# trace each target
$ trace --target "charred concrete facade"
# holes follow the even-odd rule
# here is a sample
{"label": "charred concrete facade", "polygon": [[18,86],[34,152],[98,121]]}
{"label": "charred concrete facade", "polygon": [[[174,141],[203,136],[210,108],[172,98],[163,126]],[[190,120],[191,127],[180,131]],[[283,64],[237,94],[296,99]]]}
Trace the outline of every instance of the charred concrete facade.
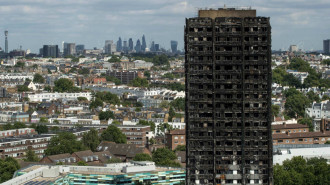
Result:
{"label": "charred concrete facade", "polygon": [[186,54],[185,58],[186,82],[186,112],[187,128],[186,132],[187,142],[187,177],[186,181],[188,185],[201,184],[225,185],[239,184],[243,185],[250,184],[272,184],[272,154],[271,111],[271,27],[268,17],[257,17],[255,10],[220,9],[218,10],[199,10],[199,17],[186,19],[185,34],[185,48]]}

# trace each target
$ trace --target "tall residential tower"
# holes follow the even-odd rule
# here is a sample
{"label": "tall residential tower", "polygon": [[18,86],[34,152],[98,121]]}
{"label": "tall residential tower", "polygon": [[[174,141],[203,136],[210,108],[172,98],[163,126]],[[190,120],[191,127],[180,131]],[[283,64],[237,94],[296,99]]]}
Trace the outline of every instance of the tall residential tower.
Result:
{"label": "tall residential tower", "polygon": [[324,40],[323,43],[323,53],[329,55],[330,53],[330,39],[326,39],[328,40]]}
{"label": "tall residential tower", "polygon": [[186,91],[187,157],[187,184],[191,185],[198,184],[220,185],[231,184],[261,184],[268,185],[272,184],[272,146],[271,123],[271,27],[268,17],[256,17],[256,10],[246,9],[235,9],[230,8],[214,10],[199,10],[198,17],[186,19],[185,34],[185,51]]}
{"label": "tall residential tower", "polygon": [[5,35],[5,53],[8,53],[8,33],[7,29],[4,33]]}

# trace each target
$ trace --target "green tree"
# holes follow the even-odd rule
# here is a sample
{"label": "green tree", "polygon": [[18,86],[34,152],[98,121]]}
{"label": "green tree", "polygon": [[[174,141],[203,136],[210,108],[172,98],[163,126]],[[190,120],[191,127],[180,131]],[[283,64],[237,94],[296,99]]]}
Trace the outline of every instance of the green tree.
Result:
{"label": "green tree", "polygon": [[138,155],[137,153],[133,159],[133,161],[152,161],[152,157],[150,155],[143,153],[139,153]]}
{"label": "green tree", "polygon": [[18,93],[19,92],[24,92],[29,91],[31,90],[27,87],[29,86],[23,85],[18,85],[16,86],[17,88]]}
{"label": "green tree", "polygon": [[99,119],[102,120],[109,120],[110,118],[114,119],[115,118],[113,112],[109,111],[108,111],[103,112],[102,110],[99,114]]}
{"label": "green tree", "polygon": [[90,103],[90,107],[88,108],[93,109],[99,107],[103,107],[103,102],[100,98],[96,98],[95,100]]}
{"label": "green tree", "polygon": [[177,158],[174,152],[166,148],[158,148],[157,150],[152,153],[152,157],[153,161],[157,164],[156,165],[164,166],[179,167],[180,167],[180,163],[173,161],[177,159]]}
{"label": "green tree", "polygon": [[109,125],[107,129],[102,132],[101,136],[101,140],[107,141],[111,141],[117,143],[126,143],[127,139],[125,135],[121,132],[121,130],[114,125]]}
{"label": "green tree", "polygon": [[138,107],[143,107],[143,103],[141,102],[136,102],[135,106]]}
{"label": "green tree", "polygon": [[158,133],[161,132],[165,132],[165,128],[168,132],[168,130],[173,130],[173,127],[167,123],[162,123],[157,126]]}
{"label": "green tree", "polygon": [[28,162],[38,162],[40,160],[33,150],[30,148],[26,151],[26,155],[24,160]]}
{"label": "green tree", "polygon": [[183,111],[185,110],[185,99],[180,97],[181,98],[177,98],[170,103],[170,105],[174,108],[176,109],[174,110]]}
{"label": "green tree", "polygon": [[12,128],[15,129],[27,128],[26,124],[21,122],[16,122],[14,123]]}
{"label": "green tree", "polygon": [[174,82],[175,83],[163,84],[152,84],[151,87],[158,87],[165,88],[175,91],[185,91],[185,85],[180,83]]}
{"label": "green tree", "polygon": [[14,129],[13,125],[10,123],[6,123],[6,124],[2,126],[3,130],[9,130]]}
{"label": "green tree", "polygon": [[178,145],[175,149],[175,151],[186,151],[186,145]]}
{"label": "green tree", "polygon": [[278,115],[280,111],[280,106],[276,105],[272,105],[271,108],[272,112],[272,116],[278,116]]}
{"label": "green tree", "polygon": [[111,124],[116,125],[120,125],[122,124],[118,121],[117,120],[113,120]]}
{"label": "green tree", "polygon": [[329,66],[330,64],[330,59],[325,59],[327,60],[323,60],[322,59],[321,64]]}
{"label": "green tree", "polygon": [[48,123],[48,118],[44,117],[41,117],[39,121],[39,123]]}
{"label": "green tree", "polygon": [[296,156],[289,160],[285,160],[282,166],[278,164],[274,165],[274,185],[297,185],[304,184],[308,185],[321,184],[330,184],[330,165],[327,164],[327,160],[320,158],[311,158],[307,160],[300,156]]}
{"label": "green tree", "polygon": [[319,103],[320,101],[321,100],[319,96],[312,91],[308,91],[310,92],[306,93],[307,96],[310,101],[315,101]]}
{"label": "green tree", "polygon": [[37,125],[35,129],[38,133],[38,134],[47,133],[48,133],[48,127],[46,125],[42,125],[41,124]]}
{"label": "green tree", "polygon": [[52,90],[51,86],[48,85],[44,87],[44,91],[51,92]]}
{"label": "green tree", "polygon": [[37,73],[34,75],[34,77],[33,82],[36,83],[44,83],[45,82],[45,78],[41,75]]}
{"label": "green tree", "polygon": [[169,104],[170,105],[168,101],[164,100],[159,104],[160,109],[161,108],[169,108]]}
{"label": "green tree", "polygon": [[290,65],[288,67],[289,69],[296,70],[300,72],[311,72],[313,70],[310,66],[309,63],[300,58],[294,58],[290,61]]}
{"label": "green tree", "polygon": [[54,82],[55,85],[53,89],[56,92],[80,92],[80,89],[77,87],[75,87],[73,81],[69,79],[63,78],[60,79]]}
{"label": "green tree", "polygon": [[138,77],[136,78],[130,82],[130,85],[134,87],[149,87],[149,84],[147,79]]}
{"label": "green tree", "polygon": [[112,82],[116,84],[114,85],[121,85],[122,84],[120,79],[117,78],[112,76],[106,76],[106,80]]}
{"label": "green tree", "polygon": [[97,98],[107,103],[113,104],[115,105],[119,105],[120,103],[120,101],[117,95],[115,94],[109,93],[111,92],[98,92],[95,94],[95,98]]}
{"label": "green tree", "polygon": [[151,75],[150,71],[144,71],[144,76],[148,78],[149,79]]}
{"label": "green tree", "polygon": [[86,75],[90,73],[89,69],[87,68],[81,68],[83,69],[79,69],[78,72],[79,74]]}
{"label": "green tree", "polygon": [[173,118],[176,114],[173,108],[174,107],[170,107],[169,112],[169,116],[168,121],[171,122]]}
{"label": "green tree", "polygon": [[284,92],[285,97],[286,95],[285,111],[286,115],[292,118],[303,117],[304,117],[305,112],[305,108],[310,104],[310,100],[299,91],[293,88],[290,88]]}
{"label": "green tree", "polygon": [[167,56],[165,55],[157,55],[153,57],[152,62],[153,62],[155,66],[161,66],[165,65],[169,66],[169,60]]}
{"label": "green tree", "polygon": [[106,162],[109,163],[120,163],[123,161],[118,158],[113,157],[111,158]]}
{"label": "green tree", "polygon": [[322,97],[322,101],[326,100],[330,100],[330,97],[327,95],[323,95]]}
{"label": "green tree", "polygon": [[85,97],[78,97],[77,100],[80,101],[87,101],[89,100]]}
{"label": "green tree", "polygon": [[52,137],[48,145],[48,147],[45,151],[45,154],[48,155],[54,155],[66,153],[73,153],[78,151],[82,151],[86,149],[86,148],[82,143],[82,142],[77,140],[77,138],[73,133],[67,132],[62,132]]}
{"label": "green tree", "polygon": [[97,147],[100,143],[100,139],[98,133],[98,131],[96,129],[92,128],[88,133],[84,133],[83,137],[82,138],[82,143],[87,147],[94,152],[95,152]]}
{"label": "green tree", "polygon": [[78,164],[76,165],[81,166],[87,166],[87,163],[84,161],[80,161],[76,163]]}
{"label": "green tree", "polygon": [[22,70],[25,66],[25,63],[23,62],[17,62],[15,65],[15,67],[22,68]]}
{"label": "green tree", "polygon": [[151,131],[155,132],[155,128],[156,126],[154,122],[153,121],[139,120],[138,124],[136,125],[143,125],[150,126]]}
{"label": "green tree", "polygon": [[108,62],[113,63],[122,62],[120,60],[117,56],[113,55],[112,55],[110,59],[109,58]]}
{"label": "green tree", "polygon": [[308,125],[310,131],[312,132],[314,129],[313,122],[312,124],[313,120],[314,119],[307,117],[303,118],[302,118],[298,120],[298,123],[301,124]]}
{"label": "green tree", "polygon": [[2,159],[0,157],[0,183],[2,183],[11,179],[16,171],[19,169],[20,169],[20,167],[19,163],[15,159],[11,157],[6,157],[8,158]]}

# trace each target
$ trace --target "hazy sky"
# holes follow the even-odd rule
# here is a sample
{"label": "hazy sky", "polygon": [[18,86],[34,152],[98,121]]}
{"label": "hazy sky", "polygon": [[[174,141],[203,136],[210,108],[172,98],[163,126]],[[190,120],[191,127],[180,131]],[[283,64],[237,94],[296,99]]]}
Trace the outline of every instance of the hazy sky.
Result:
{"label": "hazy sky", "polygon": [[39,48],[44,44],[58,44],[60,47],[62,41],[71,42],[78,44],[85,44],[85,48],[104,47],[104,40],[112,40],[117,41],[120,35],[124,41],[132,37],[135,45],[136,40],[141,38],[145,33],[148,48],[152,40],[164,47],[168,49],[170,46],[170,40],[177,40],[179,43],[178,49],[183,49],[183,31],[186,18],[197,16],[197,8],[214,8],[223,7],[225,3],[227,7],[240,6],[250,6],[257,10],[257,16],[266,16],[271,18],[273,49],[287,49],[290,44],[296,44],[301,48],[308,50],[317,50],[323,48],[323,39],[330,39],[330,0],[212,0],[190,0],[186,1],[180,0],[0,0],[0,46],[4,49],[4,36],[3,32],[6,28],[9,32],[9,49],[15,49],[22,45],[23,49],[30,49],[34,52],[38,52]]}

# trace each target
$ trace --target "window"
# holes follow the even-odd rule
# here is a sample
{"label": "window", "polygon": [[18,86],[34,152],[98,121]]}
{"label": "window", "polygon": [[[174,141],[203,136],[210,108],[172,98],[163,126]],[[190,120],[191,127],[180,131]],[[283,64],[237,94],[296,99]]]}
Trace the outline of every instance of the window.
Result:
{"label": "window", "polygon": [[178,139],[178,136],[175,136],[174,139]]}

